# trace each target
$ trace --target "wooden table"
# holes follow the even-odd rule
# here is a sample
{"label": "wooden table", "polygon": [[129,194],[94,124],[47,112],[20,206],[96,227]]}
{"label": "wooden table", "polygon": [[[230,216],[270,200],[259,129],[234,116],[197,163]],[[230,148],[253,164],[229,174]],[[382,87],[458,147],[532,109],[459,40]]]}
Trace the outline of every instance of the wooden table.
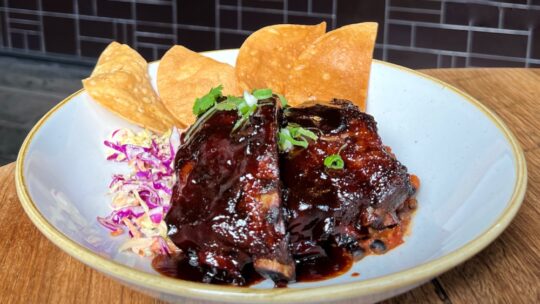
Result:
{"label": "wooden table", "polygon": [[[424,72],[449,83],[467,92],[495,111],[503,119],[518,138],[525,152],[529,173],[528,190],[522,208],[506,231],[491,245],[469,261],[426,284],[407,293],[387,301],[387,303],[540,303],[540,69],[449,69],[445,70],[425,70]],[[16,194],[14,182],[14,163],[0,167],[0,201],[2,205],[0,212],[0,247],[3,251],[0,257],[0,303],[155,303],[160,302],[127,288],[82,264],[64,253],[45,238],[33,225],[24,213]]]}

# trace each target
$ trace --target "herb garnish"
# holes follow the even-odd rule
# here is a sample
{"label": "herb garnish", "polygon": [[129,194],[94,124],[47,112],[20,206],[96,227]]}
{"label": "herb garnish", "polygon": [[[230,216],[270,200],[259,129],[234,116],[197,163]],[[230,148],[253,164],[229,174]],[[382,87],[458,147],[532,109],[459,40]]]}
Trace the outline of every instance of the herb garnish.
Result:
{"label": "herb garnish", "polygon": [[288,102],[286,98],[281,94],[277,94],[278,98],[279,97],[282,107],[283,108],[287,108],[288,106]]}
{"label": "herb garnish", "polygon": [[[226,99],[218,103],[217,100],[222,97],[223,86],[219,85],[218,87],[212,88],[208,94],[196,99],[193,108],[193,113],[198,116],[200,116],[211,109],[213,111],[218,110],[229,111],[234,110],[238,110],[238,119],[233,127],[232,131],[236,130],[243,125],[256,110],[258,106],[258,100],[270,98],[274,95],[270,88],[256,89],[251,93],[244,91],[243,97],[227,96]],[[292,142],[296,142],[296,145],[304,145],[303,142],[305,142],[307,147],[307,141],[301,137],[299,141],[294,141],[300,136],[306,136],[315,140],[316,136],[314,133],[306,130],[302,131],[297,128],[292,130],[290,135]],[[287,101],[284,96],[277,94],[281,101],[282,107],[287,107]]]}
{"label": "herb garnish", "polygon": [[344,162],[340,155],[338,154],[334,154],[327,156],[324,160],[324,164],[327,168],[332,169],[343,169],[344,167]]}
{"label": "herb garnish", "polygon": [[219,86],[211,89],[208,94],[196,99],[194,104],[193,107],[193,113],[197,116],[198,116],[204,113],[216,104],[217,99],[222,96],[223,85],[219,85]]}
{"label": "herb garnish", "polygon": [[279,149],[284,152],[287,152],[293,148],[293,146],[299,146],[304,148],[308,148],[308,143],[307,139],[317,140],[318,136],[311,131],[299,126],[299,125],[290,123],[287,127],[280,129],[278,136],[278,141]]}
{"label": "herb garnish", "polygon": [[324,159],[324,166],[325,166],[330,169],[343,169],[344,167],[344,161],[340,155],[339,154],[341,151],[346,145],[346,144],[341,147],[340,148],[337,154],[333,154],[328,156]]}
{"label": "herb garnish", "polygon": [[253,114],[257,108],[258,104],[257,103],[257,98],[246,91],[244,91],[243,98],[234,97],[234,101],[237,105],[237,107],[239,118],[233,127],[232,131],[234,131],[241,127],[249,118]]}

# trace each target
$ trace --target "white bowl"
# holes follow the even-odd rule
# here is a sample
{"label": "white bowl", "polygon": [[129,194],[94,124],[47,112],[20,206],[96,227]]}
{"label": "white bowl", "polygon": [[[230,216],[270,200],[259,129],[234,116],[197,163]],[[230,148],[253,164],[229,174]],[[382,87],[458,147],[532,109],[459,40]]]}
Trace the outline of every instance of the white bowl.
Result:
{"label": "white bowl", "polygon": [[[326,281],[292,284],[286,289],[274,289],[269,281],[247,288],[210,285],[173,279],[159,275],[150,267],[150,260],[117,250],[123,238],[112,238],[96,221],[96,217],[108,214],[109,198],[105,195],[111,174],[124,168],[105,160],[103,141],[111,131],[120,127],[135,127],[99,106],[82,90],[62,101],[39,121],[25,140],[18,156],[16,178],[18,195],[27,214],[44,235],[63,250],[87,265],[139,290],[168,301],[180,301],[187,298],[221,302],[262,302],[266,303],[329,302],[354,298],[361,302],[374,302],[399,294],[417,286],[470,258],[494,240],[508,225],[519,208],[524,196],[527,176],[524,156],[515,138],[499,118],[473,98],[442,82],[406,68],[374,60],[372,67],[367,111],[377,119],[381,137],[410,171],[420,177],[422,184],[418,197],[419,206],[412,223],[412,231],[403,245],[381,256],[369,256],[358,262],[346,274]],[[206,52],[208,57],[234,64],[237,50]],[[154,81],[158,62],[150,64],[150,73]],[[357,278],[350,275],[354,272],[361,273]]]}

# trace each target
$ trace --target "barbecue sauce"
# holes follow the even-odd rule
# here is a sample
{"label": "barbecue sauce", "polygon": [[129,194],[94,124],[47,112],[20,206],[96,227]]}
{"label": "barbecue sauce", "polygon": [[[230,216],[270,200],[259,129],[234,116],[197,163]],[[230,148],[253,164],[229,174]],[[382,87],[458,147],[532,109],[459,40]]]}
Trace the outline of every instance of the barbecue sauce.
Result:
{"label": "barbecue sauce", "polygon": [[[408,208],[400,213],[402,220],[401,224],[384,230],[375,232],[372,236],[359,242],[362,248],[362,254],[354,256],[348,249],[330,243],[323,247],[323,251],[321,255],[308,258],[299,258],[295,259],[296,267],[296,282],[312,282],[330,279],[348,272],[355,262],[368,255],[375,254],[382,254],[398,246],[403,243],[403,238],[408,232],[411,214],[415,209]],[[161,255],[154,258],[151,266],[162,275],[189,281],[222,285],[233,285],[249,286],[257,284],[265,279],[255,271],[251,262],[242,269],[242,277],[246,280],[241,284],[231,281],[230,277],[210,269],[198,266],[193,266],[187,256],[180,254],[174,255]],[[276,282],[276,287],[287,287],[287,282]],[[375,243],[383,244],[385,250],[380,251],[377,246],[371,246]],[[358,276],[357,272],[353,273],[353,277]],[[405,205],[411,205],[408,201]]]}
{"label": "barbecue sauce", "polygon": [[189,258],[182,254],[178,254],[174,255],[160,255],[155,257],[152,262],[152,267],[161,274],[166,276],[189,281],[221,285],[235,285],[248,286],[256,284],[264,280],[255,270],[252,263],[249,263],[245,265],[241,272],[244,281],[238,282],[233,279],[222,271],[197,265],[192,265]]}
{"label": "barbecue sauce", "polygon": [[[324,280],[338,276],[349,271],[355,261],[372,254],[383,254],[401,244],[407,231],[411,212],[416,208],[416,201],[413,196],[419,185],[416,177],[410,177],[405,169],[395,158],[390,149],[382,145],[373,118],[363,113],[349,103],[335,102],[332,106],[316,105],[306,108],[289,108],[284,115],[284,123],[295,123],[309,129],[319,130],[319,140],[305,149],[297,149],[280,157],[280,174],[279,179],[282,184],[284,206],[288,213],[288,249],[294,258],[296,279],[292,282],[310,282]],[[226,272],[226,267],[212,268],[197,263],[196,253],[188,252],[182,255],[156,257],[151,265],[161,274],[185,280],[207,283],[249,286],[264,280],[255,269],[251,254],[255,245],[240,250],[235,244],[220,243],[216,238],[215,244],[226,252],[235,252],[234,263],[241,274],[232,275]],[[327,170],[322,163],[325,155],[340,153],[345,160],[345,170]],[[215,236],[203,225],[190,232],[182,231],[185,235],[200,234],[200,239],[207,241]],[[218,176],[229,168],[208,167],[208,176]],[[215,206],[208,208],[208,204],[202,204],[207,212],[217,215],[226,213]],[[230,159],[237,161],[245,161],[245,155],[236,155]],[[285,287],[288,283],[275,279],[276,287]],[[205,187],[201,187],[199,193],[187,195],[206,196]],[[227,265],[226,258],[218,256],[221,265]],[[220,127],[211,132],[231,132]],[[382,182],[372,184],[374,175]],[[195,220],[199,217],[201,211],[191,215]],[[197,248],[199,244],[191,244],[185,248]],[[232,113],[228,119],[236,119]],[[231,125],[230,121],[220,125]],[[180,179],[184,176],[181,169]],[[226,149],[223,145],[217,149]]]}

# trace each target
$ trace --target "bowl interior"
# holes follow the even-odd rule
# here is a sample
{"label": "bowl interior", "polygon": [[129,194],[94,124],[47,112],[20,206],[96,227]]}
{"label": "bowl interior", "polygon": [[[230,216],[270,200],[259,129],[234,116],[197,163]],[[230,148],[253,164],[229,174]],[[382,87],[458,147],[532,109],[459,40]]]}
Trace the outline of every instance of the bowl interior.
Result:
{"label": "bowl interior", "polygon": [[[410,172],[420,176],[422,185],[418,195],[419,207],[412,222],[411,232],[404,244],[384,255],[367,257],[355,264],[349,272],[331,280],[309,283],[291,284],[290,288],[326,286],[375,278],[412,268],[447,255],[475,239],[495,223],[507,207],[516,185],[516,157],[508,138],[482,109],[457,92],[441,84],[392,65],[373,62],[367,111],[375,117],[384,143],[392,148],[399,160],[407,166]],[[137,128],[94,103],[86,93],[82,92],[58,108],[35,133],[24,155],[22,170],[27,190],[34,204],[47,221],[68,238],[98,255],[144,272],[156,274],[150,265],[150,259],[141,258],[133,254],[118,252],[118,248],[127,236],[113,238],[96,222],[96,217],[108,215],[110,197],[106,194],[112,173],[125,172],[126,167],[105,160],[103,141],[113,130],[122,127]],[[236,51],[206,53],[218,60],[234,64]],[[273,288],[273,283],[266,281],[251,288]],[[150,65],[150,72],[154,82],[158,63]],[[350,275],[354,272],[361,273],[357,278]]]}

